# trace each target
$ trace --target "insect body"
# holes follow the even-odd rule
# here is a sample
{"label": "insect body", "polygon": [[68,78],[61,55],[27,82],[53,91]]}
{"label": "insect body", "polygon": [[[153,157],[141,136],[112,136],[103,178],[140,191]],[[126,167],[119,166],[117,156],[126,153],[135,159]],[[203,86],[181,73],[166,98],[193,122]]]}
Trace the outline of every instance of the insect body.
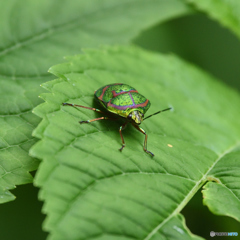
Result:
{"label": "insect body", "polygon": [[68,103],[62,103],[65,105],[76,107],[80,107],[96,111],[104,114],[109,116],[96,118],[91,120],[84,121],[80,121],[80,123],[89,123],[94,121],[107,119],[111,120],[115,120],[121,117],[126,119],[126,122],[119,128],[119,132],[121,137],[122,143],[122,147],[118,150],[122,151],[125,146],[125,142],[122,133],[122,131],[126,126],[129,122],[139,131],[145,135],[144,145],[143,150],[153,156],[155,155],[147,149],[147,135],[145,131],[139,126],[142,121],[152,116],[164,111],[170,110],[172,108],[168,108],[157,112],[144,118],[144,114],[146,113],[150,106],[150,101],[140,94],[138,92],[136,89],[126,84],[116,83],[114,84],[107,85],[96,90],[94,95],[97,100],[108,112],[104,112],[100,110],[95,108],[85,107],[85,106]]}

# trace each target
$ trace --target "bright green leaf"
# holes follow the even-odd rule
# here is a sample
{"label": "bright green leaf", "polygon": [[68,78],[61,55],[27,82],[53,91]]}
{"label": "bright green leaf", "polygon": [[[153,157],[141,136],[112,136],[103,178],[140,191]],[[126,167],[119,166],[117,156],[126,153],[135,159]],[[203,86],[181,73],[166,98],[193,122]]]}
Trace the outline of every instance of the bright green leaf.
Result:
{"label": "bright green leaf", "polygon": [[[108,47],[97,50],[85,50],[85,54],[67,58],[68,62],[52,67],[49,71],[60,78],[42,85],[51,93],[40,95],[46,102],[36,107],[34,113],[44,119],[33,134],[41,139],[31,150],[31,154],[43,160],[37,175],[36,184],[41,187],[41,199],[45,200],[44,212],[48,214],[44,227],[51,233],[50,239],[163,239],[169,237],[169,229],[173,229],[171,239],[197,239],[188,231],[179,213],[201,187],[208,181],[215,180],[210,185],[223,187],[233,194],[228,198],[234,206],[224,207],[220,213],[216,208],[229,203],[225,198],[215,202],[216,209],[211,208],[212,202],[208,201],[215,188],[210,187],[205,202],[214,213],[229,215],[229,208],[233,210],[238,207],[240,195],[239,162],[240,131],[239,114],[240,97],[238,93],[220,83],[204,72],[172,55],[158,55],[141,50],[133,47]],[[127,147],[121,152],[117,151],[121,146],[121,140],[118,131],[120,123],[115,121],[101,121],[80,125],[78,121],[92,119],[101,115],[87,109],[62,106],[63,101],[91,107],[96,105],[93,98],[94,91],[105,84],[120,82],[129,84],[150,100],[152,105],[146,116],[169,106],[173,106],[173,111],[166,112],[148,119],[140,125],[148,134],[148,149],[156,155],[152,158],[143,151],[143,135],[130,126],[123,132]],[[238,211],[231,215],[239,219]],[[234,152],[234,158],[227,157]]]}
{"label": "bright green leaf", "polygon": [[186,2],[194,4],[198,10],[204,11],[211,17],[217,20],[222,24],[230,29],[239,37],[240,37],[240,1],[238,0],[199,0],[186,0]]}
{"label": "bright green leaf", "polygon": [[52,65],[63,61],[63,56],[79,53],[82,47],[92,47],[104,44],[127,43],[143,30],[159,22],[178,16],[189,13],[189,8],[179,0],[171,0],[167,1],[161,0],[125,0],[117,1],[113,0],[69,1],[27,0],[21,1],[15,0],[1,1],[0,15],[0,97],[1,107],[0,112],[1,116],[0,123],[0,203],[15,199],[8,190],[13,189],[15,185],[31,182],[32,178],[28,172],[37,168],[38,161],[28,156],[28,150],[36,141],[32,136],[32,131],[41,120],[31,113],[32,109],[42,101],[37,96],[44,91],[38,86],[43,82],[50,80],[47,69]]}

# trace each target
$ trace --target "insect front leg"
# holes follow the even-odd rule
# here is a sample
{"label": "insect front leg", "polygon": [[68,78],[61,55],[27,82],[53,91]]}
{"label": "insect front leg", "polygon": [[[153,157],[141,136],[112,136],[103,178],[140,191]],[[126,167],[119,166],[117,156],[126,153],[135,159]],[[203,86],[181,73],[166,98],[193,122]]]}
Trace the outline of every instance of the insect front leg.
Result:
{"label": "insect front leg", "polygon": [[147,150],[147,135],[145,131],[146,130],[144,130],[140,127],[138,125],[132,124],[137,130],[141,132],[145,135],[144,146],[143,148],[145,152],[151,154],[149,155],[153,156],[155,155],[151,152]]}
{"label": "insect front leg", "polygon": [[125,146],[125,142],[122,134],[122,130],[124,130],[128,122],[125,122],[121,127],[120,125],[119,132],[121,137],[122,143],[122,147],[118,150],[122,151]]}

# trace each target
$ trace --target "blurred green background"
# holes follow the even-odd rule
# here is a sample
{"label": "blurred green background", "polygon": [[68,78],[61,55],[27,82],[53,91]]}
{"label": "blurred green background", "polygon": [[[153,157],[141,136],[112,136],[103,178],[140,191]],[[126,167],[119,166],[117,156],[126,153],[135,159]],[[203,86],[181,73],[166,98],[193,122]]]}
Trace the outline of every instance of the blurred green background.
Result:
{"label": "blurred green background", "polygon": [[199,66],[232,87],[240,90],[240,83],[239,79],[240,73],[240,44],[239,39],[228,30],[223,27],[202,14],[197,14],[184,17],[169,21],[164,24],[156,26],[145,32],[134,41],[137,45],[150,50],[165,53],[172,53],[179,56],[185,60]]}
{"label": "blurred green background", "polygon": [[[211,20],[204,15],[199,14],[179,18],[154,27],[144,32],[134,40],[135,44],[152,51],[175,54],[188,61],[199,66],[218,78],[233,88],[240,90],[240,85],[239,81],[240,71],[239,65],[240,59],[240,42],[230,31],[222,27],[217,23]],[[0,205],[1,223],[1,239],[6,240],[41,240],[46,239],[47,233],[42,231],[42,223],[45,217],[41,212],[42,202],[38,201],[38,189],[29,184],[23,186],[19,186],[11,192],[18,197],[15,201]],[[202,196],[200,190],[182,212],[186,218],[186,224],[192,232],[207,239],[212,239],[209,235],[210,231],[229,232],[231,231],[240,233],[240,224],[236,221],[228,217],[218,216],[211,214],[207,208],[202,205]]]}

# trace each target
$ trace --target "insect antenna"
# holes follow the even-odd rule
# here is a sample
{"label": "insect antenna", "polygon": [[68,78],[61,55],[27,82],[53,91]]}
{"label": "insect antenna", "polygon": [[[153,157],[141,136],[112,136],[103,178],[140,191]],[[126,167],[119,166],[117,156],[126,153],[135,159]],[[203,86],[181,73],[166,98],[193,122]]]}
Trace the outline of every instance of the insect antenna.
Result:
{"label": "insect antenna", "polygon": [[143,119],[144,120],[146,120],[148,118],[153,117],[151,116],[156,115],[162,112],[173,109],[170,107],[171,108],[167,108],[165,109],[152,114]]}

